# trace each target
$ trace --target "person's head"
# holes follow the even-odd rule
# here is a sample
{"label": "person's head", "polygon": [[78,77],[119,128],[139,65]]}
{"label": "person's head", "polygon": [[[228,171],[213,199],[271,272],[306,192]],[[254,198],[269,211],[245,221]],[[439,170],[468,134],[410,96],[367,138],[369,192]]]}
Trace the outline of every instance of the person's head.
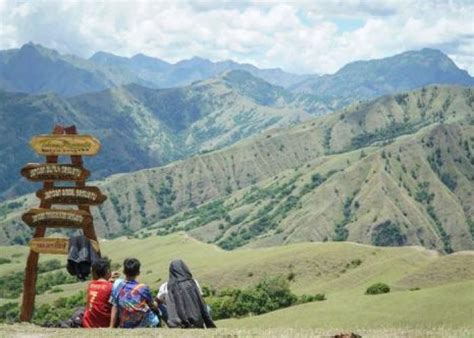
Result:
{"label": "person's head", "polygon": [[141,265],[138,259],[134,258],[128,258],[124,260],[123,267],[123,271],[127,279],[133,279],[139,275],[140,273],[140,267]]}
{"label": "person's head", "polygon": [[186,264],[180,259],[176,259],[178,260],[174,260],[170,263],[169,272],[169,278],[171,279],[184,280],[188,279],[192,279],[192,274]]}
{"label": "person's head", "polygon": [[102,279],[106,279],[110,278],[110,266],[109,261],[103,258],[100,258],[92,264],[92,275],[94,280]]}

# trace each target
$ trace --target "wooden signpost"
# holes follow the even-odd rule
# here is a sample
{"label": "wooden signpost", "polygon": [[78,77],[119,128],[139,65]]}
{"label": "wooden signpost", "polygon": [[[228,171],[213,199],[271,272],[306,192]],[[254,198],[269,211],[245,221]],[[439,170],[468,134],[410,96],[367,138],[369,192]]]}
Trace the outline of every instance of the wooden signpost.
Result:
{"label": "wooden signpost", "polygon": [[74,134],[72,135],[41,135],[33,137],[30,143],[34,150],[40,155],[49,156],[68,155],[91,156],[96,155],[100,148],[100,142],[92,136],[88,135],[78,135]]}
{"label": "wooden signpost", "polygon": [[[69,251],[69,239],[65,238],[33,238],[29,244],[30,250],[37,253],[52,254],[58,254],[67,255]],[[98,241],[90,240],[94,249],[98,252],[99,250],[99,246]]]}
{"label": "wooden signpost", "polygon": [[82,181],[89,177],[90,174],[88,170],[82,168],[82,166],[67,164],[63,164],[45,163],[41,164],[31,163],[33,164],[28,164],[21,170],[21,174],[26,178],[30,180],[35,182],[48,180],[61,181]]}
{"label": "wooden signpost", "polygon": [[48,201],[55,204],[61,204],[66,205],[75,204],[98,205],[102,203],[106,200],[106,196],[102,194],[98,187],[84,187],[80,188],[68,187],[61,187],[63,188],[42,189],[36,192],[36,196],[41,199]]}
{"label": "wooden signpost", "polygon": [[[41,202],[38,208],[31,209],[21,217],[24,222],[36,230],[29,244],[30,252],[26,264],[22,304],[20,316],[20,321],[31,321],[35,301],[39,254],[68,254],[69,240],[64,238],[45,238],[46,228],[77,228],[82,229],[84,234],[91,242],[94,249],[100,254],[100,250],[89,206],[102,204],[106,199],[98,187],[85,186],[85,181],[91,173],[83,167],[82,156],[92,156],[98,153],[101,143],[91,135],[77,135],[75,126],[67,127],[55,126],[52,135],[42,135],[33,137],[30,143],[33,148],[38,154],[46,156],[46,163],[36,164],[28,164],[21,170],[21,174],[28,179],[35,182],[43,181],[43,188],[35,193]],[[72,164],[58,164],[58,156],[70,156]],[[62,205],[74,205],[78,209],[66,209],[50,208],[55,204]],[[54,185],[59,181],[67,181],[74,182],[75,186],[68,186],[58,187]]]}

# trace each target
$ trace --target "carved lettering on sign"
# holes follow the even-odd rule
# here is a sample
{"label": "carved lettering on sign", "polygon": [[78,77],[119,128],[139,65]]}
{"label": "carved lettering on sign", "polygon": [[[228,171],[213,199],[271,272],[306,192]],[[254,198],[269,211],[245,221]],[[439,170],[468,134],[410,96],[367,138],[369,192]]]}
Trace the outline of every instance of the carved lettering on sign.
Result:
{"label": "carved lettering on sign", "polygon": [[79,228],[92,223],[92,217],[88,212],[81,210],[55,209],[30,209],[27,213],[23,214],[22,219],[27,225],[34,227],[38,226],[53,227],[66,227]]}
{"label": "carved lettering on sign", "polygon": [[56,180],[69,181],[78,181],[85,180],[90,174],[90,172],[80,166],[68,164],[27,164],[21,171],[21,175],[32,181]]}
{"label": "carved lettering on sign", "polygon": [[82,187],[78,188],[72,187],[57,187],[59,188],[43,189],[39,190],[36,194],[38,198],[44,200],[53,204],[71,204],[92,205],[96,205],[100,204],[106,200],[106,196],[102,194],[98,187]]}
{"label": "carved lettering on sign", "polygon": [[88,135],[39,135],[32,138],[30,143],[34,150],[40,155],[50,156],[55,155],[80,155],[93,156],[100,150],[100,142],[95,137]]}
{"label": "carved lettering on sign", "polygon": [[[29,242],[30,249],[35,252],[39,253],[48,254],[68,254],[69,250],[69,239],[65,238],[49,238],[40,237],[34,238]],[[93,249],[97,252],[99,251],[99,246],[98,242],[94,240],[90,240]]]}
{"label": "carved lettering on sign", "polygon": [[39,238],[33,238],[29,243],[30,249],[35,252],[39,253],[52,254],[68,254],[69,240],[61,238],[45,238],[41,237]]}

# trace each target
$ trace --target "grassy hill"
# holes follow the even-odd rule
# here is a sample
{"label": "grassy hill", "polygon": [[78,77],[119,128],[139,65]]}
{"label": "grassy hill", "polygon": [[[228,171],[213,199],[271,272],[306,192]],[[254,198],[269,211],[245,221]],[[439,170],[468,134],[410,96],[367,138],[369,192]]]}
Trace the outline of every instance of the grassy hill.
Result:
{"label": "grassy hill", "polygon": [[[298,294],[325,293],[327,300],[295,306],[256,317],[218,321],[219,327],[240,328],[269,328],[274,327],[355,330],[380,329],[474,329],[471,319],[473,308],[474,267],[472,252],[462,252],[446,256],[418,247],[383,248],[351,243],[301,243],[268,248],[225,251],[215,246],[199,242],[185,234],[179,233],[163,237],[154,236],[144,239],[132,239],[120,238],[101,242],[102,251],[115,262],[120,262],[127,257],[138,257],[142,263],[141,280],[155,289],[167,278],[167,270],[170,260],[180,257],[188,263],[200,284],[220,290],[227,287],[244,288],[255,283],[265,276],[292,276],[290,284],[292,291]],[[23,246],[2,247],[0,257],[11,259],[12,263],[0,264],[0,276],[23,269],[27,251]],[[61,292],[47,292],[37,296],[37,304],[51,304],[56,298],[74,294],[85,287],[84,283],[59,285]],[[366,288],[374,282],[386,282],[392,289],[389,294],[373,296],[364,295]],[[45,262],[58,256],[41,255],[41,261]],[[1,304],[13,301],[2,298]]]}
{"label": "grassy hill", "polygon": [[[145,227],[148,234],[163,234],[184,229],[200,239],[218,244],[224,248],[230,249],[246,245],[270,245],[301,241],[348,240],[377,245],[420,245],[449,252],[473,248],[472,204],[473,179],[472,144],[473,88],[433,86],[408,93],[385,97],[366,103],[359,103],[339,112],[308,121],[288,129],[271,130],[251,140],[245,140],[229,148],[197,156],[162,167],[109,177],[99,184],[109,198],[94,214],[99,233],[103,236],[130,234]],[[15,201],[2,204],[4,243],[21,241],[30,232],[19,220],[20,212],[37,203],[32,197],[23,197]]]}

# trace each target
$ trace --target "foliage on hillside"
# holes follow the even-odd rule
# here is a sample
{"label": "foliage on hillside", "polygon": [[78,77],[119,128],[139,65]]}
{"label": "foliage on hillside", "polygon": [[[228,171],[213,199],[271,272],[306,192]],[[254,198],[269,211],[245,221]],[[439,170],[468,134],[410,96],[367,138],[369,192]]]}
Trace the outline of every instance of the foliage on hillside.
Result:
{"label": "foliage on hillside", "polygon": [[[101,186],[110,197],[95,213],[99,232],[107,236],[128,235],[147,226],[146,236],[184,230],[203,240],[216,243],[227,249],[250,245],[270,245],[300,241],[346,240],[381,245],[400,245],[415,244],[448,252],[472,248],[472,192],[473,186],[472,131],[474,92],[472,88],[433,86],[408,93],[385,97],[366,103],[359,103],[335,113],[300,124],[288,129],[275,130],[225,149],[204,154],[167,166],[109,178]],[[21,208],[16,208],[5,214],[6,238],[9,242],[23,230],[25,226],[14,226]]]}

